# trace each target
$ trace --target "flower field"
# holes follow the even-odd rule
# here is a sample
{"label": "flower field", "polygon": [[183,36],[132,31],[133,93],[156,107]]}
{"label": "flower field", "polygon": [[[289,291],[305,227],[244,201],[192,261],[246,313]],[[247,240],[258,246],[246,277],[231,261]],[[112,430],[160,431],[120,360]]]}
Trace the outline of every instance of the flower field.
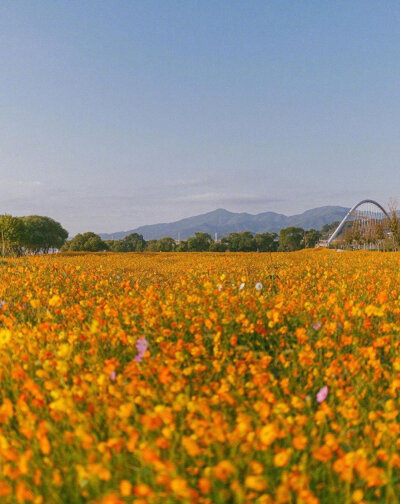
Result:
{"label": "flower field", "polygon": [[283,254],[108,254],[45,256],[0,261],[0,503],[47,503],[150,504],[197,503],[201,504],[246,503],[397,503],[400,498],[400,254],[314,250]]}

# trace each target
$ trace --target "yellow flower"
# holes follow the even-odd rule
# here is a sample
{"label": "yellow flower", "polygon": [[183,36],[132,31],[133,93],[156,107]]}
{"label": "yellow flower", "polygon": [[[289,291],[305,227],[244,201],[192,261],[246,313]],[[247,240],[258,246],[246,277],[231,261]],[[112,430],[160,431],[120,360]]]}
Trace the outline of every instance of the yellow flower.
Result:
{"label": "yellow flower", "polygon": [[3,346],[10,342],[11,336],[11,331],[8,329],[0,329],[0,346]]}
{"label": "yellow flower", "polygon": [[276,467],[285,467],[288,463],[290,459],[291,455],[291,451],[288,449],[287,449],[279,451],[277,454],[276,453],[273,460]]}
{"label": "yellow flower", "polygon": [[190,488],[189,488],[186,480],[182,478],[176,478],[171,481],[171,488],[176,495],[182,498],[188,499],[191,495]]}
{"label": "yellow flower", "polygon": [[260,492],[264,491],[267,487],[266,479],[262,476],[255,476],[251,475],[246,477],[245,482],[245,487],[250,489],[253,490]]}
{"label": "yellow flower", "polygon": [[364,494],[362,490],[360,489],[358,489],[353,492],[352,497],[353,502],[358,503],[359,503],[363,500]]}
{"label": "yellow flower", "polygon": [[127,480],[122,480],[120,483],[120,492],[122,496],[127,497],[131,495],[132,491],[132,484]]}
{"label": "yellow flower", "polygon": [[49,306],[53,307],[57,307],[61,305],[62,303],[61,297],[57,295],[53,295],[49,300],[48,302]]}
{"label": "yellow flower", "polygon": [[278,436],[278,428],[273,424],[268,424],[261,429],[260,434],[259,436],[262,443],[267,446],[271,445],[277,438]]}

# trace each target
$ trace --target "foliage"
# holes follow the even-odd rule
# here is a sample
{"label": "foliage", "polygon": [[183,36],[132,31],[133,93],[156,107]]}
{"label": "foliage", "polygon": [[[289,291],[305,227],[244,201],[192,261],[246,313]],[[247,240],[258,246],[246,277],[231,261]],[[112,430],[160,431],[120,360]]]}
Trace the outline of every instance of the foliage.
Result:
{"label": "foliage", "polygon": [[210,249],[208,249],[212,252],[225,252],[229,249],[228,248],[227,244],[222,241],[220,242],[216,241],[218,242],[213,241],[210,246]]}
{"label": "foliage", "polygon": [[394,245],[394,250],[398,250],[400,245],[400,220],[398,212],[396,203],[393,201],[389,203],[389,213],[390,217],[389,224],[389,228],[391,235],[392,241]]}
{"label": "foliage", "polygon": [[196,232],[194,237],[188,238],[187,243],[187,247],[188,251],[208,251],[213,240],[210,234],[200,232]]}
{"label": "foliage", "polygon": [[170,237],[165,237],[158,240],[150,240],[146,242],[146,251],[153,252],[169,252],[174,251],[177,247],[174,239]]}
{"label": "foliage", "polygon": [[105,242],[109,250],[116,252],[140,252],[145,250],[146,246],[146,242],[142,236],[137,233],[132,233],[119,240],[106,240]]}
{"label": "foliage", "polygon": [[299,227],[290,226],[290,227],[282,229],[279,234],[279,251],[294,251],[299,250],[304,247],[304,236],[305,230]]}
{"label": "foliage", "polygon": [[278,245],[278,240],[277,242],[278,235],[275,233],[263,233],[259,234],[255,234],[254,238],[256,249],[260,252],[273,252],[277,251]]}
{"label": "foliage", "polygon": [[14,217],[10,215],[2,215],[0,218],[0,229],[1,253],[3,256],[10,255],[21,255],[24,253],[31,253],[36,254],[40,252],[47,253],[52,249],[61,249],[68,236],[68,232],[57,222],[49,217],[36,215],[24,217]]}
{"label": "foliage", "polygon": [[323,225],[321,229],[322,236],[325,240],[325,238],[329,238],[330,236],[340,224],[340,221],[334,221],[336,222],[331,222],[333,223]]}
{"label": "foliage", "polygon": [[177,252],[187,252],[188,250],[188,245],[187,241],[181,240],[177,246],[176,249]]}
{"label": "foliage", "polygon": [[23,246],[25,250],[31,253],[37,253],[41,252],[48,253],[52,249],[61,249],[68,236],[68,232],[57,222],[49,217],[33,215],[22,218],[24,228],[23,241]]}
{"label": "foliage", "polygon": [[165,237],[158,240],[157,241],[157,247],[158,251],[165,252],[170,252],[175,250],[176,246],[175,240],[169,237]]}
{"label": "foliage", "polygon": [[0,229],[1,251],[1,256],[16,256],[21,254],[22,245],[24,236],[24,222],[19,218],[6,214],[0,216]]}
{"label": "foliage", "polygon": [[247,232],[237,232],[231,233],[226,237],[222,238],[222,243],[226,245],[227,249],[232,252],[243,251],[243,252],[256,251],[256,244],[254,240],[251,232],[245,231]]}
{"label": "foliage", "polygon": [[81,234],[77,234],[72,240],[65,244],[62,250],[65,251],[90,251],[88,252],[104,251],[108,249],[107,245],[100,237],[100,236],[92,232],[88,232]]}
{"label": "foliage", "polygon": [[304,232],[304,244],[305,248],[314,248],[319,241],[322,237],[322,233],[321,232],[314,229],[311,229]]}

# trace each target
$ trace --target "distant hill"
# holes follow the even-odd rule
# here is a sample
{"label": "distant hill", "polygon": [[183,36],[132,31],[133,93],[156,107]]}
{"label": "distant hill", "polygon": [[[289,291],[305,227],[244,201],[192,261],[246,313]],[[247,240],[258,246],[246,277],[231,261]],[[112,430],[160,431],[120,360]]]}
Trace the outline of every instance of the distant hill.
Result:
{"label": "distant hill", "polygon": [[248,213],[234,213],[223,209],[219,209],[203,214],[179,220],[175,222],[141,226],[135,229],[108,234],[104,233],[99,235],[104,239],[121,239],[134,232],[143,235],[145,240],[158,239],[167,236],[177,239],[186,239],[198,232],[209,232],[213,237],[216,232],[220,238],[232,232],[249,231],[254,233],[269,232],[278,232],[283,228],[290,226],[297,226],[306,229],[314,228],[319,230],[322,226],[342,219],[349,209],[341,206],[325,206],[309,210],[297,215],[289,216],[273,212],[265,212],[253,215]]}

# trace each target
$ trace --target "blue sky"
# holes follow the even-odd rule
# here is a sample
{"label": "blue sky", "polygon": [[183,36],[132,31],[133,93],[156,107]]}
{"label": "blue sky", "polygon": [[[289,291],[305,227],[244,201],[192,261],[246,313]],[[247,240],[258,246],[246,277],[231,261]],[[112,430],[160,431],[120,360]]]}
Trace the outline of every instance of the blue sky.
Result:
{"label": "blue sky", "polygon": [[110,232],[134,228],[140,225],[174,220],[217,208],[254,213],[271,210],[291,214],[328,203],[349,206],[367,196],[386,204],[389,198],[400,198],[400,2],[352,1],[168,1],[44,1],[3,0],[0,4],[0,211],[16,215],[43,214],[59,220],[72,234],[83,231]]}

